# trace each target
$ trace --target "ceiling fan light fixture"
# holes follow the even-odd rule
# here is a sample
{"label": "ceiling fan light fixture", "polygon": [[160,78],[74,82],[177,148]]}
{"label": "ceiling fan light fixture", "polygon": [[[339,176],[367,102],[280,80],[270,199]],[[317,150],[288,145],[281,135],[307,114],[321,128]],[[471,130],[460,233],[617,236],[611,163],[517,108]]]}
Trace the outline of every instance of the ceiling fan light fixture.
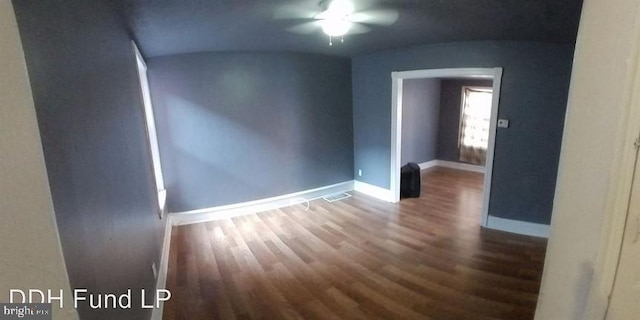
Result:
{"label": "ceiling fan light fixture", "polygon": [[329,36],[336,37],[344,36],[351,28],[351,23],[344,19],[326,19],[321,22],[321,26],[324,33]]}
{"label": "ceiling fan light fixture", "polygon": [[351,28],[352,24],[349,20],[349,16],[353,13],[355,9],[353,3],[349,0],[334,0],[329,2],[323,1],[320,4],[325,10],[315,17],[320,20],[322,29],[325,34],[331,37],[340,37],[345,35]]}

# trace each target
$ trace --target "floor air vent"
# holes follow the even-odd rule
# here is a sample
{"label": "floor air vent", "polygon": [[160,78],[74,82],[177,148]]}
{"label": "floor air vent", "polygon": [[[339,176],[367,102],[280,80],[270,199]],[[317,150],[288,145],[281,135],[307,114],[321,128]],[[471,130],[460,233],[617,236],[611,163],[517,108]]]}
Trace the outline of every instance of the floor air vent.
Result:
{"label": "floor air vent", "polygon": [[335,194],[323,197],[324,200],[329,202],[333,202],[338,201],[349,198],[351,195],[347,193],[339,193]]}

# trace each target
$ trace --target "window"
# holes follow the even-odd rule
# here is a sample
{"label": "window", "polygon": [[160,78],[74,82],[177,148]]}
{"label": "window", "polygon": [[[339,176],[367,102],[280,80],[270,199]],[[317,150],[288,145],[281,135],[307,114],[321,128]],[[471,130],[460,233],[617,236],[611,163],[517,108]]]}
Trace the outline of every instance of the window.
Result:
{"label": "window", "polygon": [[150,151],[151,155],[154,175],[160,210],[160,215],[162,218],[166,200],[166,193],[162,173],[155,121],[149,87],[147,73],[147,67],[145,62],[135,43],[132,42],[137,62],[138,72],[140,83],[147,131]]}
{"label": "window", "polygon": [[492,89],[481,87],[463,87],[462,92],[461,115],[459,135],[459,147],[460,151],[459,156],[460,161],[465,162],[484,165],[486,156],[486,152],[488,145],[492,98]]}

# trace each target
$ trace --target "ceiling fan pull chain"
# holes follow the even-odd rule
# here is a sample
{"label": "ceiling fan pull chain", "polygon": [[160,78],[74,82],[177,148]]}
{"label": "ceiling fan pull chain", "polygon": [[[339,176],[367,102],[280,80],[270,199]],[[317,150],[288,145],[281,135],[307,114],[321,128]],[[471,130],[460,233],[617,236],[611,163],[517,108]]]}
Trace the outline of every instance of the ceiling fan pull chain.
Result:
{"label": "ceiling fan pull chain", "polygon": [[332,46],[333,45],[332,42],[332,36],[329,36],[329,45]]}

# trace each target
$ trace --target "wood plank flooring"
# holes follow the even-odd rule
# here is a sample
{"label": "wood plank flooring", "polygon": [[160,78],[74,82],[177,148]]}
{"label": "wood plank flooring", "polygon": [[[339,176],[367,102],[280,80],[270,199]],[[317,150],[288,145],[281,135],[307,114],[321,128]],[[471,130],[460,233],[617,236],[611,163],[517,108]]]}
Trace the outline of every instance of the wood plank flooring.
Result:
{"label": "wood plank flooring", "polygon": [[332,203],[321,200],[311,201],[308,211],[305,204],[226,220],[174,227],[172,239],[167,286],[174,296],[164,306],[164,319],[464,319],[500,319],[517,320],[532,319],[536,305],[547,240],[479,228],[482,193],[482,174],[439,168],[423,173],[422,198],[402,200],[399,204],[384,203],[354,192],[352,198]]}

